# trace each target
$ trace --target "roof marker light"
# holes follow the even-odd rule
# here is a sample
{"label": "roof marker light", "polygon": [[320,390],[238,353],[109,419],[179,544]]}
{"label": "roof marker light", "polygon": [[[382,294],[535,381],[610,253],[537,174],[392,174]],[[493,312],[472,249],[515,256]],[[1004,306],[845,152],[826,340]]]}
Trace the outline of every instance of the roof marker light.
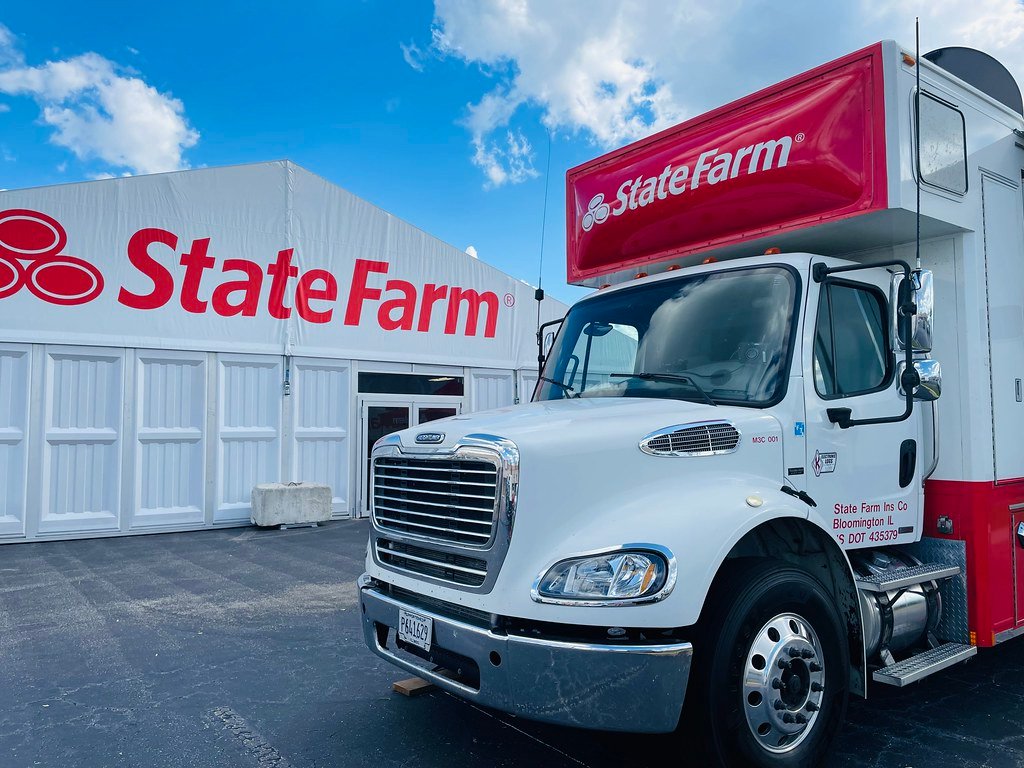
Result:
{"label": "roof marker light", "polygon": [[598,290],[603,290],[612,286],[611,285],[610,283],[607,283],[600,286],[599,286]]}
{"label": "roof marker light", "polygon": [[678,270],[682,267],[678,264],[674,264],[667,267],[666,271],[670,272]]}
{"label": "roof marker light", "polygon": [[709,256],[702,261],[702,264],[709,264],[716,263],[717,259],[713,256]]}
{"label": "roof marker light", "polygon": [[902,53],[902,59],[903,63],[909,66],[914,66],[916,63],[915,59],[910,55],[906,53]]}
{"label": "roof marker light", "polygon": [[781,249],[778,247],[772,247],[765,250],[764,253],[766,255],[775,255],[781,253]]}
{"label": "roof marker light", "polygon": [[648,276],[648,273],[644,271],[639,271],[634,277],[634,279],[642,278]]}

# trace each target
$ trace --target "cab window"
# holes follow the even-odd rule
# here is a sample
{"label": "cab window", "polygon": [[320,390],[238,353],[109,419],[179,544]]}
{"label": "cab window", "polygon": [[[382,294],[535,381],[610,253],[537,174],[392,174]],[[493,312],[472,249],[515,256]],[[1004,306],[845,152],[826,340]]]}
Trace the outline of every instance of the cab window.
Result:
{"label": "cab window", "polygon": [[891,376],[891,356],[888,343],[885,298],[875,287],[835,281],[824,283],[820,295],[814,345],[813,366],[816,390],[824,399],[839,398],[876,391],[886,386]]}

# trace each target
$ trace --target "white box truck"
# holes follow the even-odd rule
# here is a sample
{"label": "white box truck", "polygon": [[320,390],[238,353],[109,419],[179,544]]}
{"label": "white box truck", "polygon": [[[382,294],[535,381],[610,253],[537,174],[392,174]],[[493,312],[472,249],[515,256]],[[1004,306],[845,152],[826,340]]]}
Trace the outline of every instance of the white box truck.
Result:
{"label": "white box truck", "polygon": [[454,694],[522,717],[595,729],[661,733],[690,725],[718,764],[811,765],[821,760],[842,721],[849,693],[867,696],[869,684],[908,685],[1024,632],[1024,208],[1021,190],[1024,138],[1020,91],[1007,71],[985,54],[955,47],[918,57],[886,40],[575,168],[566,175],[569,280],[599,289],[572,307],[546,346],[541,379],[530,404],[441,421],[384,437],[372,452],[372,530],[360,591],[366,643],[376,654]]}

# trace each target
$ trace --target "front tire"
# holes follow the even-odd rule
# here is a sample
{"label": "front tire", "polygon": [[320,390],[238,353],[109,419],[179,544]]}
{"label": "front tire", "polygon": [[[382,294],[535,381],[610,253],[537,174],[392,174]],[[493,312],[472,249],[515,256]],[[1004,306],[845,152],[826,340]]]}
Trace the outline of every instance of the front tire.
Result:
{"label": "front tire", "polygon": [[727,766],[748,765],[778,768],[804,768],[820,764],[843,720],[848,697],[849,653],[846,630],[830,593],[808,571],[776,561],[756,559],[731,562],[711,593],[695,650],[686,715],[689,727],[695,728],[716,764]]}

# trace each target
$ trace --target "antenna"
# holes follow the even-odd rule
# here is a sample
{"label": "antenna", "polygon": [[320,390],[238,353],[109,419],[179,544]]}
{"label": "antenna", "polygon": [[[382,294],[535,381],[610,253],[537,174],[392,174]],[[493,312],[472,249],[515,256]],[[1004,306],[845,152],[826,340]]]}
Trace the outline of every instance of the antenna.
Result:
{"label": "antenna", "polygon": [[542,374],[544,360],[543,353],[543,340],[541,336],[541,306],[545,295],[542,287],[544,251],[549,188],[550,184],[550,168],[552,148],[552,134],[550,128],[548,132],[548,145],[547,158],[544,179],[545,185],[543,201],[542,221],[538,273],[538,282],[535,292],[535,299],[537,303],[537,318],[536,323],[537,327],[538,363],[538,375]]}
{"label": "antenna", "polygon": [[921,158],[920,135],[920,114],[921,94],[920,75],[921,69],[920,46],[920,24],[919,17],[915,17],[915,36],[916,40],[915,59],[916,88],[915,109],[915,137],[916,171],[915,175],[916,181],[916,223],[915,258],[916,270],[921,270]]}

